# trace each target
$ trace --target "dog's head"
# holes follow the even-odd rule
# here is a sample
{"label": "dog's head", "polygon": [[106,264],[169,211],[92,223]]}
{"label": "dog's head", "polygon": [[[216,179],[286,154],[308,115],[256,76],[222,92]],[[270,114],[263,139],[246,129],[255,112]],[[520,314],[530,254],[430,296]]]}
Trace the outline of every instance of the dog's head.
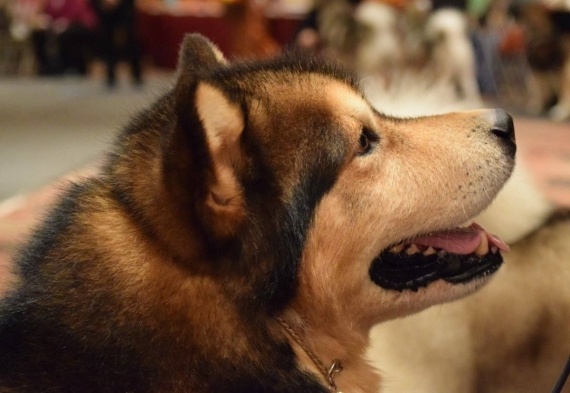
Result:
{"label": "dog's head", "polygon": [[378,112],[365,100],[354,79],[333,68],[311,61],[282,58],[267,62],[230,65],[205,38],[190,35],[184,42],[174,95],[177,129],[168,142],[163,169],[166,189],[179,203],[181,217],[202,232],[203,254],[213,261],[212,268],[227,288],[238,293],[236,299],[249,299],[273,312],[291,306],[350,319],[353,324],[367,325],[463,296],[479,287],[500,264],[500,243],[475,224],[461,230],[455,229],[482,211],[491,201],[512,172],[515,148],[511,118],[503,111],[489,110],[407,119],[390,118]]}

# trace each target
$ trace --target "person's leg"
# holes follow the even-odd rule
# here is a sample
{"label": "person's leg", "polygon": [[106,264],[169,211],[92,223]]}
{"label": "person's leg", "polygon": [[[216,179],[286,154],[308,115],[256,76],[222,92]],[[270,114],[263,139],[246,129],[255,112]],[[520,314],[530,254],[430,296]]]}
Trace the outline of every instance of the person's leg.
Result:
{"label": "person's leg", "polygon": [[104,59],[106,66],[106,82],[109,87],[114,87],[116,83],[116,77],[115,70],[117,61],[117,57],[114,39],[115,25],[112,20],[102,20],[100,28],[101,36],[101,46]]}
{"label": "person's leg", "polygon": [[63,32],[58,37],[59,45],[64,69],[67,71],[71,70],[85,76],[87,70],[86,54],[88,42],[87,38],[89,32],[85,27],[78,24],[72,24]]}
{"label": "person's leg", "polygon": [[558,103],[554,107],[550,109],[549,114],[550,118],[556,121],[562,121],[566,120],[570,118],[570,56],[569,54],[562,69],[558,76],[556,82],[558,82],[560,87]]}
{"label": "person's leg", "polygon": [[133,81],[134,83],[138,85],[142,83],[142,76],[140,60],[140,48],[137,35],[136,29],[136,25],[133,23],[129,23],[125,26],[126,40],[126,54],[128,58],[130,65]]}
{"label": "person's leg", "polygon": [[78,72],[82,75],[86,75],[87,74],[90,57],[92,55],[93,43],[93,32],[82,25],[78,27],[76,35],[77,39],[75,48],[77,49],[76,54],[76,60]]}
{"label": "person's leg", "polygon": [[47,53],[47,32],[44,30],[34,30],[31,36],[33,47],[34,53],[38,66],[38,75],[46,75],[50,74],[50,66]]}

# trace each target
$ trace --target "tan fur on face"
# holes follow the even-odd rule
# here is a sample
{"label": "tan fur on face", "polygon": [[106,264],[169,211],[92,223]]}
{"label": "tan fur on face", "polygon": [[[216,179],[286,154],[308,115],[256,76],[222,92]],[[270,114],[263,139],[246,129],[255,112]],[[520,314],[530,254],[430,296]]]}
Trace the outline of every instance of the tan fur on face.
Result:
{"label": "tan fur on face", "polygon": [[[379,297],[376,286],[370,282],[367,268],[374,257],[390,244],[421,233],[452,228],[469,219],[486,207],[510,173],[509,166],[502,157],[499,146],[484,142],[493,136],[471,131],[488,121],[483,113],[474,112],[470,114],[444,116],[399,123],[383,122],[379,151],[368,157],[356,157],[342,174],[334,189],[324,198],[318,210],[306,255],[307,263],[301,266],[315,265],[306,277],[317,290],[312,296],[331,295],[331,285],[335,281],[335,292],[331,296],[349,300],[337,302],[330,298],[320,300],[345,306],[351,310],[363,309],[363,301],[367,302],[366,310],[362,312],[364,320],[356,321],[365,328],[382,319],[392,317],[425,307],[436,302],[445,301],[462,295],[461,291],[470,291],[467,286],[455,287],[428,288],[422,296],[408,298],[408,294],[385,294]],[[438,131],[437,122],[443,123],[444,131]],[[382,310],[382,315],[372,312],[371,309]],[[453,150],[464,145],[465,151]],[[350,287],[343,287],[343,282],[350,283]],[[339,316],[348,310],[339,310]],[[328,265],[335,260],[335,266]]]}
{"label": "tan fur on face", "polygon": [[[364,302],[373,309],[382,310],[383,316],[368,309],[362,314],[368,317],[358,321],[365,328],[382,319],[411,311],[407,307],[421,308],[439,301],[449,300],[469,291],[466,287],[441,289],[440,293],[430,288],[410,305],[404,304],[407,294],[383,295],[387,304],[381,304],[377,287],[369,281],[368,267],[374,257],[390,244],[418,234],[455,227],[469,219],[486,207],[508,177],[513,163],[504,158],[501,148],[489,131],[493,121],[491,112],[483,111],[424,118],[406,121],[393,121],[375,115],[373,128],[381,137],[375,152],[367,156],[355,157],[341,174],[334,188],[322,201],[317,211],[313,230],[310,234],[304,267],[314,265],[304,278],[313,282],[308,287],[318,286],[317,293],[312,295],[326,294],[332,298],[320,299],[328,303],[344,304],[333,298],[351,299],[347,307],[353,310],[362,308]],[[359,135],[361,127],[356,127],[353,138]],[[331,287],[333,282],[337,283],[333,293]],[[342,287],[345,280],[351,287]],[[350,124],[354,119],[347,119],[345,123]]]}
{"label": "tan fur on face", "polygon": [[[487,206],[509,176],[513,166],[513,161],[505,156],[501,145],[490,131],[495,120],[493,111],[477,111],[405,120],[387,118],[374,112],[363,98],[346,87],[336,86],[324,93],[335,119],[353,145],[353,155],[344,166],[334,187],[322,200],[317,209],[301,265],[298,295],[287,314],[290,320],[304,321],[308,339],[327,364],[341,358],[346,370],[338,376],[339,388],[359,392],[375,391],[374,385],[369,379],[376,375],[366,367],[362,357],[367,341],[368,330],[374,323],[415,312],[434,304],[462,297],[480,287],[485,279],[464,285],[453,285],[438,281],[416,292],[407,291],[401,292],[384,290],[372,282],[368,272],[373,259],[390,244],[422,233],[453,228],[471,218]],[[358,156],[358,140],[364,126],[379,135],[379,143],[369,155]]]}

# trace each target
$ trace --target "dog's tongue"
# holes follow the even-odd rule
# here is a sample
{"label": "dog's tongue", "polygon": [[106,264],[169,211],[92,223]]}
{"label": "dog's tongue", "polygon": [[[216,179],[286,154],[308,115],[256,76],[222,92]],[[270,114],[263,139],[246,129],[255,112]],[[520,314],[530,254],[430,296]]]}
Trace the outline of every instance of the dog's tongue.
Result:
{"label": "dog's tongue", "polygon": [[489,233],[476,223],[472,223],[469,227],[433,233],[429,235],[421,236],[414,239],[413,243],[424,246],[430,246],[434,248],[439,248],[451,253],[465,255],[473,253],[478,249],[482,242],[487,241],[488,248],[495,247],[503,251],[509,251],[509,246],[497,237]]}

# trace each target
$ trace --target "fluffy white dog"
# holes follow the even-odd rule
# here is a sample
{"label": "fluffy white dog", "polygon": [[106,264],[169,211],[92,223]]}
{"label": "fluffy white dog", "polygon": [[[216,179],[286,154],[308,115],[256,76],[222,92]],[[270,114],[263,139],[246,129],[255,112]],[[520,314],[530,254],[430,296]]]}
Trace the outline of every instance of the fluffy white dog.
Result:
{"label": "fluffy white dog", "polygon": [[470,99],[480,99],[476,76],[476,68],[474,50],[468,35],[468,25],[466,17],[459,10],[451,9],[436,10],[429,18],[425,28],[425,37],[431,50],[431,65],[437,77],[452,84],[457,90],[458,96]]}

